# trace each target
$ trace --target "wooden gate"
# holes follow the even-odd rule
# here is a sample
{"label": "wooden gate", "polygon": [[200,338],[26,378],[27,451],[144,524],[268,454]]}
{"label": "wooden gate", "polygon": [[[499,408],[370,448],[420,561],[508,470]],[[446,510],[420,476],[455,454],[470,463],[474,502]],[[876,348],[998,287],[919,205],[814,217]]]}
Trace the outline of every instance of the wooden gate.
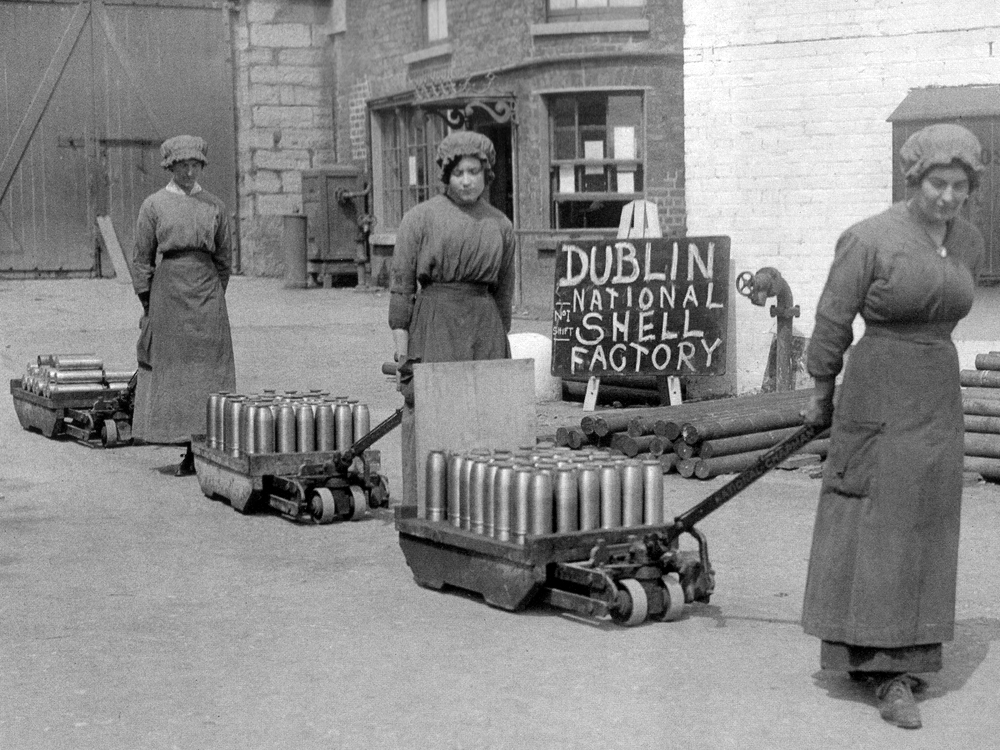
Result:
{"label": "wooden gate", "polygon": [[125,254],[130,257],[136,213],[143,199],[166,183],[170,176],[160,166],[159,143],[178,132],[200,135],[209,142],[209,165],[200,182],[224,201],[231,212],[236,210],[234,97],[229,19],[223,3],[199,0],[103,0],[14,0],[0,5],[0,278],[114,275],[113,266],[98,250],[97,216],[110,216]]}

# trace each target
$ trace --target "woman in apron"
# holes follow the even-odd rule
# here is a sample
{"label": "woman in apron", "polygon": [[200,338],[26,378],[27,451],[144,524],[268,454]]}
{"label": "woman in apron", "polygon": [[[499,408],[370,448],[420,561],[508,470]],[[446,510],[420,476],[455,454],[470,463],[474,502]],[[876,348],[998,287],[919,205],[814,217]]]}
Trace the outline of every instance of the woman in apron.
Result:
{"label": "woman in apron", "polygon": [[[958,125],[938,124],[922,129],[908,139],[899,153],[912,197],[851,227],[839,237],[832,266],[817,308],[815,328],[808,348],[807,366],[816,383],[816,396],[805,416],[809,424],[832,424],[830,450],[825,465],[806,585],[803,618],[804,631],[821,639],[821,668],[846,672],[853,679],[873,686],[882,719],[902,728],[920,728],[921,720],[914,696],[926,683],[915,675],[941,669],[942,642],[953,639],[963,460],[963,422],[958,357],[950,333],[972,306],[976,276],[984,256],[984,241],[977,228],[957,214],[972,190],[977,187],[982,166],[980,144],[972,133]],[[860,313],[866,331],[850,353],[834,409],[834,384],[853,339],[852,322]]]}
{"label": "woman in apron", "polygon": [[139,365],[132,433],[139,442],[186,445],[176,476],[195,474],[191,437],[206,432],[206,403],[209,393],[235,390],[235,365],[225,294],[231,272],[232,242],[225,204],[198,184],[198,178],[207,161],[207,147],[203,139],[185,134],[168,139],[161,145],[162,165],[173,177],[165,187],[144,200],[140,208],[136,226],[132,268],[133,286],[143,308],[137,356]]}

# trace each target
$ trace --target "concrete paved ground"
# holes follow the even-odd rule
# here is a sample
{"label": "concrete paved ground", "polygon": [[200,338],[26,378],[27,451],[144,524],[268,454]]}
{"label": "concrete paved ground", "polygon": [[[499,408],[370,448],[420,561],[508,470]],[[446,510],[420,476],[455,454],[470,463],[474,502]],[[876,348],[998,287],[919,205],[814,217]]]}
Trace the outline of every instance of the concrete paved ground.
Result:
{"label": "concrete paved ground", "polygon": [[[818,670],[818,644],[797,626],[818,484],[804,472],[774,472],[701,524],[711,546],[718,588],[711,604],[690,607],[683,621],[626,629],[535,607],[517,615],[490,608],[473,596],[416,587],[400,552],[390,511],[360,522],[318,527],[295,525],[271,515],[244,516],[202,495],[197,480],[166,475],[181,455],[176,448],[142,447],[96,450],[22,431],[9,401],[0,416],[0,749],[129,749],[524,748],[981,748],[997,746],[1000,659],[991,646],[1000,636],[1000,588],[997,572],[1000,491],[995,485],[973,484],[965,492],[956,637],[922,707],[925,729],[912,733],[883,724],[863,690]],[[387,297],[342,289],[284,290],[278,280],[235,278],[229,292],[240,391],[319,387],[368,401],[375,421],[389,415],[400,399],[377,369],[392,353],[385,318]],[[0,282],[0,372],[7,383],[41,353],[93,351],[115,368],[133,363],[138,306],[127,285],[98,281]],[[692,505],[724,482],[671,479],[668,490],[678,512]],[[399,494],[398,430],[379,444],[391,488]],[[545,331],[545,322],[516,321],[515,330]],[[549,410],[575,420],[577,406]]]}

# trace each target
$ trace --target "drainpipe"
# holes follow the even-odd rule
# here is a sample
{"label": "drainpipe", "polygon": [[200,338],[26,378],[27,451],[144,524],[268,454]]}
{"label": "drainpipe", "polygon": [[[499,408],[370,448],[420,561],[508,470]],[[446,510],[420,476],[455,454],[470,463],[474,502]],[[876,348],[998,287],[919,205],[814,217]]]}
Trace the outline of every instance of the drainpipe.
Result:
{"label": "drainpipe", "polygon": [[770,315],[777,320],[775,363],[775,390],[779,392],[794,390],[794,367],[792,345],[793,332],[792,320],[800,315],[799,307],[793,304],[793,297],[790,287],[778,270],[772,267],[763,267],[754,274],[743,272],[737,277],[737,291],[749,298],[752,304],[763,307],[769,297],[776,296],[776,303],[770,307]]}

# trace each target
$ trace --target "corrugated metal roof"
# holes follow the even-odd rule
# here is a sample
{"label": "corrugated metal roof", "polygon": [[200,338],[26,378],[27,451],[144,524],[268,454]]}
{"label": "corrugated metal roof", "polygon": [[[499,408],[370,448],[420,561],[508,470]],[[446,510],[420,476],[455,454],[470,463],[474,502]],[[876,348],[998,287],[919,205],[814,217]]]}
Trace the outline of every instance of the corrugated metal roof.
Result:
{"label": "corrugated metal roof", "polygon": [[899,121],[932,120],[946,118],[1000,116],[1000,85],[967,85],[965,86],[936,86],[911,90],[901,103],[886,120],[890,122]]}

